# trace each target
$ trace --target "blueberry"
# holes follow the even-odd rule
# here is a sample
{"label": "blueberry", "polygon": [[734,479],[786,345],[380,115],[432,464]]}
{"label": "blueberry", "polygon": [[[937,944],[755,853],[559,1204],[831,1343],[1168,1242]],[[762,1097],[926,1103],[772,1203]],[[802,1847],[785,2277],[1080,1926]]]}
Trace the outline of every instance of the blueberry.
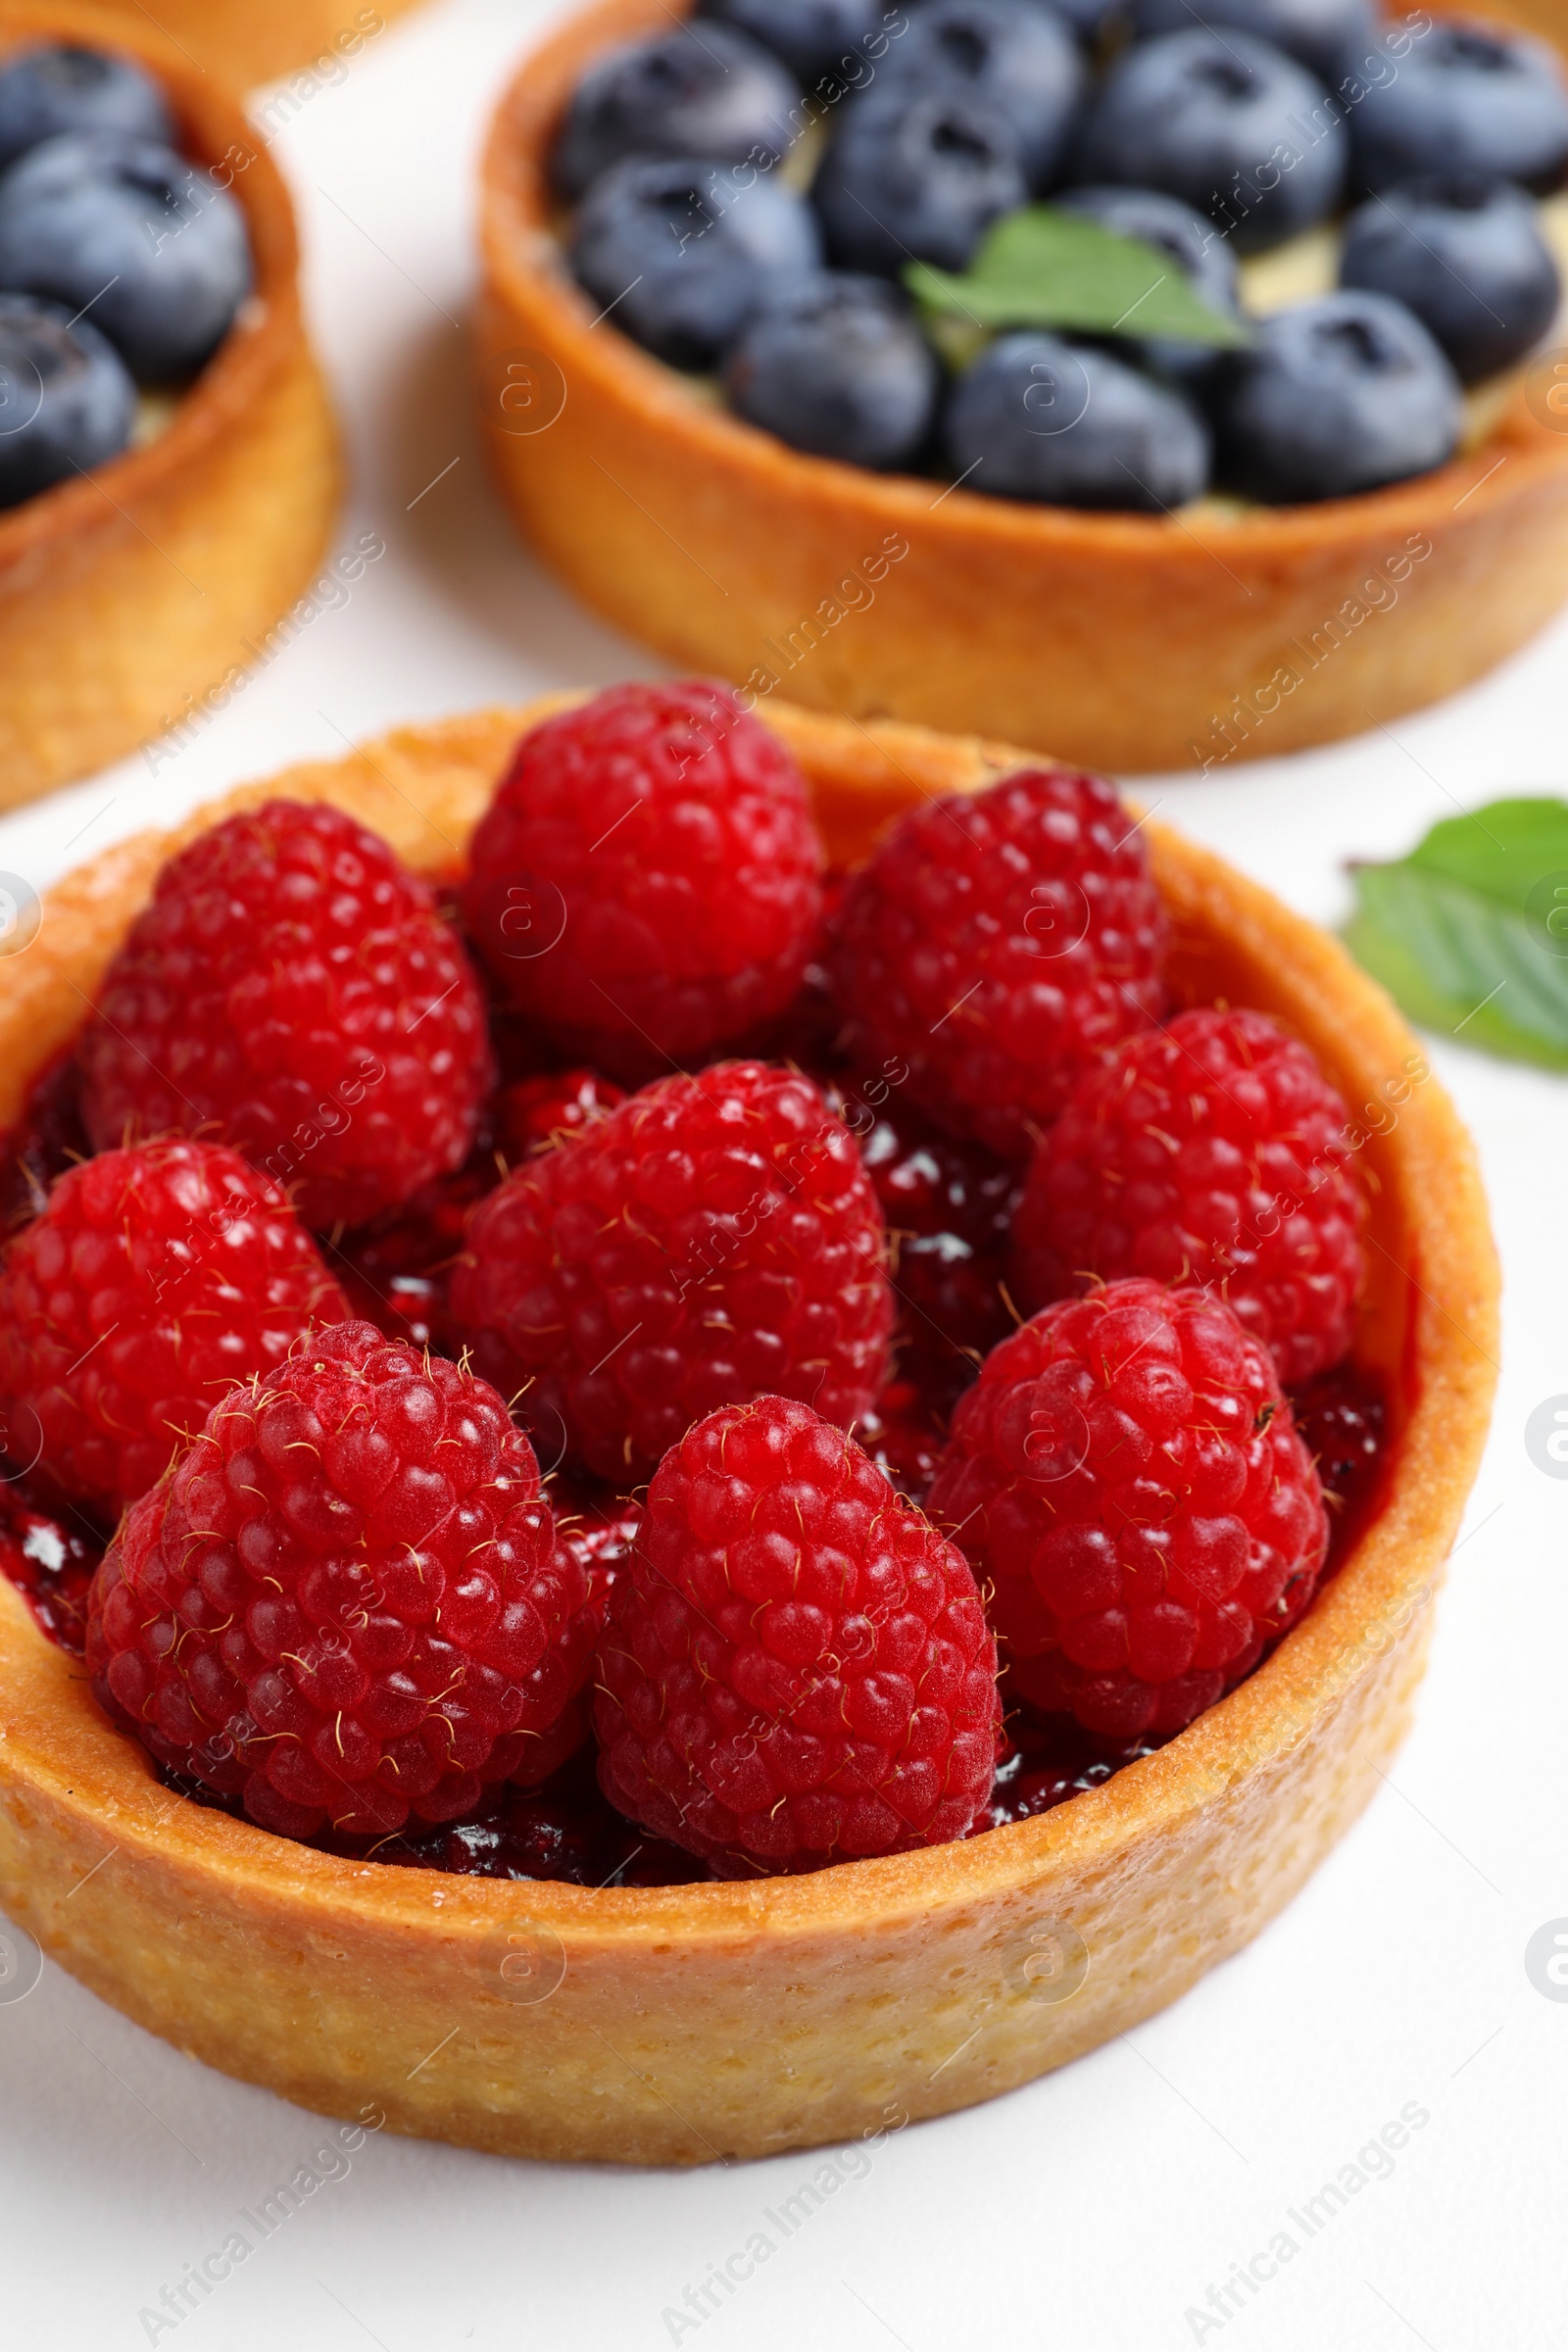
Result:
{"label": "blueberry", "polygon": [[1217,220],[1242,253],[1260,250],[1319,221],[1334,210],[1343,192],[1349,141],[1343,119],[1320,83],[1281,51],[1244,34],[1194,29],[1135,46],[1112,67],[1090,112],[1081,148],[1080,178],[1160,188]]}
{"label": "blueberry", "polygon": [[1347,222],[1339,282],[1399,300],[1421,320],[1466,384],[1506,369],[1530,350],[1553,322],[1562,294],[1559,270],[1541,233],[1533,202],[1510,182],[1465,174],[1409,181],[1368,201]]}
{"label": "blueberry", "polygon": [[91,307],[94,324],[115,346],[138,380],[156,382],[184,377],[200,366],[222,339],[251,282],[245,216],[235,200],[203,172],[163,146],[104,135],[58,137],[30,151],[0,178],[0,287],[50,296],[75,313]]}
{"label": "blueberry", "polygon": [[1044,188],[1060,179],[1084,92],[1086,72],[1076,41],[1053,9],[1038,0],[927,0],[910,17],[908,32],[889,50],[882,87],[887,92],[967,98],[994,108],[1013,123],[1024,168],[1034,188]]}
{"label": "blueberry", "polygon": [[834,260],[849,269],[895,276],[912,257],[955,270],[964,269],[988,226],[1027,201],[1028,186],[1012,125],[1004,115],[977,102],[933,95],[903,99],[893,94],[867,97],[848,110],[817,174],[813,194]]}
{"label": "blueberry", "polygon": [[714,23],[612,50],[589,68],[575,89],[554,151],[553,170],[558,190],[574,201],[612,165],[633,155],[685,161],[694,156],[720,162],[774,164],[786,154],[808,121],[800,88],[778,60],[741,32]]}
{"label": "blueberry", "polygon": [[946,418],[946,441],[954,472],[968,488],[995,496],[1096,509],[1165,512],[1200,496],[1207,485],[1210,446],[1205,426],[1181,395],[1097,348],[1069,343],[1054,335],[1030,332],[1004,336],[983,353],[953,389]]}
{"label": "blueberry", "polygon": [[1388,56],[1389,76],[1360,85],[1350,112],[1354,186],[1370,194],[1411,177],[1458,172],[1510,178],[1542,194],[1561,184],[1568,162],[1568,97],[1555,57],[1544,42],[1475,24],[1429,21],[1400,57]]}
{"label": "blueberry", "polygon": [[725,378],[736,411],[798,450],[864,467],[889,468],[911,464],[929,440],[941,385],[940,364],[895,290],[879,278],[825,272],[761,310],[729,357]]}
{"label": "blueberry", "polygon": [[[1211,310],[1230,317],[1239,316],[1237,262],[1229,244],[1205,218],[1178,199],[1151,189],[1112,186],[1088,186],[1069,189],[1054,199],[1057,209],[1089,218],[1120,235],[1136,237],[1167,255],[1192,282],[1196,293]],[[1171,338],[1151,338],[1132,346],[1160,372],[1191,386],[1208,378],[1222,354],[1218,348]]]}
{"label": "blueberry", "polygon": [[1268,42],[1292,57],[1331,89],[1337,88],[1342,73],[1362,55],[1377,37],[1377,13],[1371,0],[1133,0],[1132,26],[1135,39],[1144,40],[1201,25],[1224,31],[1235,29]]}
{"label": "blueberry", "polygon": [[85,319],[71,323],[69,312],[28,295],[0,294],[0,508],[12,507],[80,470],[88,470],[121,453],[130,441],[136,414],[136,388],[115,350]]}
{"label": "blueberry", "polygon": [[777,177],[754,177],[741,186],[727,168],[708,162],[630,159],[611,168],[591,188],[577,217],[570,257],[578,279],[622,330],[670,366],[693,370],[710,369],[774,285],[809,274],[822,264],[820,233],[808,203]]}
{"label": "blueberry", "polygon": [[174,128],[167,102],[158,81],[130,59],[116,54],[63,45],[42,45],[16,52],[0,71],[0,170],[42,141],[71,132],[109,132],[172,145]]}
{"label": "blueberry", "polygon": [[1291,504],[1355,495],[1429,471],[1453,455],[1463,422],[1462,393],[1451,368],[1421,322],[1400,304],[1374,293],[1344,291],[1278,313],[1260,323],[1252,347],[1230,357],[1213,404],[1220,478],[1240,494],[1270,504]]}
{"label": "blueberry", "polygon": [[883,50],[903,13],[885,0],[703,0],[700,15],[728,24],[771,51],[808,88],[843,63]]}

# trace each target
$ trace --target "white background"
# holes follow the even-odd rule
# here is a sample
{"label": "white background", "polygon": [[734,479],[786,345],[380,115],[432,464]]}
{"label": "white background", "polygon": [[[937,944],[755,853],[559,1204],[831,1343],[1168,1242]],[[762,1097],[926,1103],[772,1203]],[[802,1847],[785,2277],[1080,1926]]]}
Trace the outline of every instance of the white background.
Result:
{"label": "white background", "polygon": [[[1173,2010],[1066,2072],[984,2109],[903,2132],[683,2344],[930,2352],[956,2341],[1140,2352],[1202,2342],[1262,2352],[1557,2347],[1564,2339],[1567,2014],[1526,1980],[1524,1946],[1541,1924],[1568,1914],[1564,1752],[1568,1494],[1525,1455],[1527,1414],[1568,1384],[1562,1170],[1568,1163],[1568,1086],[1440,1044],[1434,1058],[1480,1139],[1507,1273],[1506,1355],[1494,1437],[1452,1572],[1417,1730],[1369,1812],[1284,1919]],[[138,760],[0,823],[0,865],[41,886],[84,855],[232,784],[407,718],[654,669],[538,571],[502,525],[471,442],[463,322],[472,294],[472,189],[479,129],[506,67],[551,9],[521,0],[446,0],[383,34],[275,143],[302,211],[311,313],[353,447],[357,481],[341,537],[380,531],[389,555],[154,779]],[[664,2314],[812,2171],[808,2156],[685,2175],[539,2168],[384,2138],[366,2148],[175,2331],[180,2352],[584,2346],[629,2352],[673,2341]],[[148,2340],[137,2314],[324,2140],[319,2120],[206,2071],[130,2026],[51,1966],[26,2001],[0,2009],[0,2285],[7,2344],[115,2350]],[[1328,752],[1139,789],[1301,909],[1330,922],[1345,912],[1347,858],[1398,854],[1434,819],[1503,792],[1568,789],[1563,625],[1479,690],[1396,728]],[[1374,2180],[1229,2323],[1200,2336],[1186,2315],[1410,2101],[1429,2112],[1388,2179]]]}

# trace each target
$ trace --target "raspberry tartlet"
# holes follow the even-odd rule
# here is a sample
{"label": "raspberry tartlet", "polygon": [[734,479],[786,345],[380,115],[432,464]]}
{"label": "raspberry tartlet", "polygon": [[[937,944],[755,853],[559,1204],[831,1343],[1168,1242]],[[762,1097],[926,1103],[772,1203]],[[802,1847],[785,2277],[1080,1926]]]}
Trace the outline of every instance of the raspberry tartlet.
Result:
{"label": "raspberry tartlet", "polygon": [[[1002,1338],[958,1300],[937,1430],[923,1415],[928,1370],[902,1335],[940,1288],[903,1292],[894,1241],[952,1241],[954,1266],[999,1268],[1021,1169],[905,1102],[908,1067],[845,1060],[814,959],[782,1031],[629,1098],[578,1068],[535,1064],[506,1002],[491,1008],[500,1081],[466,1165],[322,1250],[377,1320],[317,1325],[217,1404],[161,1483],[133,1503],[84,1598],[88,1546],[24,1479],[0,1493],[0,1902],[88,1985],[212,2064],[330,2113],[378,2097],[396,2130],[528,2156],[675,2164],[773,2152],[977,2102],[1091,2048],[1164,2004],[1274,1916],[1365,1803],[1408,1720],[1439,1582],[1485,1435],[1494,1367],[1495,1271],[1470,1146],[1402,1022],[1337,946],[1212,858],[1150,822],[1139,833],[1169,936],[1162,980],[1177,1009],[1244,1004],[1285,1027],[1340,1092],[1368,1210],[1350,1359],[1290,1393],[1221,1290],[1122,1275]],[[482,1267],[490,1201],[539,1195],[541,1166],[581,1171],[547,1209],[596,1284],[580,1321],[615,1316],[629,1355],[664,1216],[695,1197],[699,1160],[666,1123],[637,1152],[648,1102],[703,1081],[731,1152],[688,1298],[717,1283],[732,1322],[645,1368],[638,1396],[664,1405],[674,1369],[735,1376],[734,1333],[788,1334],[789,1264],[755,1254],[758,1234],[808,1241],[812,1154],[828,1157],[851,1231],[884,1203],[887,1268],[830,1234],[802,1254],[806,1271],[844,1249],[843,1282],[896,1291],[901,1362],[868,1412],[848,1390],[778,1396],[764,1369],[680,1402],[689,1423],[637,1491],[593,1482],[563,1429],[574,1396],[500,1395],[457,1358],[491,1287],[447,1279]],[[560,703],[407,730],[342,761],[300,767],[69,877],[0,990],[0,1103],[16,1182],[35,1205],[81,1138],[59,1063],[172,858],[268,804],[327,804],[445,890],[524,736]],[[1009,748],[767,708],[765,726],[804,775],[830,872],[861,868],[885,828],[1031,769]],[[794,1133],[810,1113],[781,1205],[751,1125],[768,1070]],[[419,1264],[431,1344],[398,1336],[386,1270]],[[1071,1542],[1028,1542],[1054,1486]],[[537,1286],[516,1332],[541,1336],[557,1314]],[[1008,1695],[1012,1676],[1038,1678],[1045,1714]],[[74,1659],[83,1626],[102,1712]]]}
{"label": "raspberry tartlet", "polygon": [[[243,225],[250,284],[215,351],[160,381],[169,355],[149,349],[131,368],[143,385],[129,444],[100,465],[66,466],[48,486],[0,511],[0,806],[11,807],[101,766],[191,718],[207,697],[226,699],[307,586],[329,538],[341,485],[336,431],[301,315],[296,229],[283,179],[236,98],[138,12],[122,25],[99,11],[53,0],[4,0],[0,8],[0,72],[45,46],[127,59],[160,97],[171,134],[160,169],[187,175],[169,202],[169,230],[155,216],[133,253],[178,252],[180,221],[203,235],[220,211]],[[110,335],[87,346],[101,372],[121,369]],[[67,343],[81,297],[54,309]],[[33,173],[41,146],[13,163],[9,173]],[[138,139],[126,169],[143,172],[150,149]],[[78,171],[73,164],[61,193],[74,200]],[[121,371],[118,392],[128,403],[135,389]]]}
{"label": "raspberry tartlet", "polygon": [[[1540,628],[1568,594],[1568,443],[1548,406],[1549,360],[1502,379],[1473,411],[1455,454],[1414,478],[1311,505],[1251,506],[1165,485],[1154,476],[1184,411],[1155,432],[1148,465],[1130,443],[1115,479],[1148,485],[1147,513],[1104,513],[979,495],[953,451],[943,476],[917,470],[928,443],[883,471],[800,451],[725,407],[710,376],[683,374],[616,330],[638,271],[626,267],[596,295],[574,281],[566,253],[573,236],[556,143],[578,84],[623,44],[677,37],[664,0],[592,0],[533,49],[499,104],[482,171],[479,408],[501,493],[530,543],[589,604],[676,662],[825,709],[962,730],[984,728],[1086,764],[1124,772],[1220,764],[1334,739],[1435,700],[1488,671]],[[747,208],[813,163],[818,130],[797,135],[808,105],[789,83],[751,111],[778,119],[786,159],[772,171],[763,146],[691,143],[744,191],[714,224],[697,195],[649,182],[645,217],[667,221],[669,255],[731,220],[760,238]],[[840,77],[873,113],[912,14],[892,10]],[[1026,375],[997,392],[1001,409],[1041,411],[1023,434],[1052,434],[1065,395]],[[1318,88],[1316,124],[1305,151],[1345,136],[1332,98]],[[1094,360],[1073,403],[1109,407],[1117,388]],[[945,135],[957,150],[987,129],[956,115]],[[803,257],[758,250],[791,284]],[[846,218],[864,226],[865,203],[851,189]],[[1483,22],[1513,13],[1482,6],[1462,12]]]}

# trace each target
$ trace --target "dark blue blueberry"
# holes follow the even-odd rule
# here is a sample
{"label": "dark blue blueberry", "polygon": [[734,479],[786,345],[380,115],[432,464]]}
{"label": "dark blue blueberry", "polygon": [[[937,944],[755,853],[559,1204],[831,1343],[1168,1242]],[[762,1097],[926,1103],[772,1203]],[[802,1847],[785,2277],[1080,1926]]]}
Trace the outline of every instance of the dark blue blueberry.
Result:
{"label": "dark blue blueberry", "polygon": [[169,145],[173,141],[173,123],[161,86],[144,69],[125,56],[65,45],[43,45],[16,52],[0,71],[0,170],[45,140],[68,133],[108,132]]}
{"label": "dark blue blueberry", "polygon": [[553,173],[561,194],[574,201],[612,165],[634,155],[676,160],[698,157],[726,163],[771,165],[785,155],[808,121],[800,88],[778,60],[743,33],[721,24],[707,24],[612,50],[590,67],[576,86],[554,151]]}
{"label": "dark blue blueberry", "polygon": [[1294,504],[1354,495],[1430,471],[1453,456],[1463,423],[1462,392],[1454,372],[1423,325],[1404,306],[1373,293],[1343,291],[1275,315],[1260,323],[1252,347],[1230,358],[1213,401],[1220,480],[1239,494],[1269,504]]}
{"label": "dark blue blueberry", "polygon": [[808,88],[840,66],[884,55],[890,36],[905,19],[902,10],[884,0],[703,0],[700,15],[726,23],[767,48]]}
{"label": "dark blue blueberry", "polygon": [[773,288],[815,271],[822,258],[818,225],[808,202],[775,175],[737,184],[735,169],[707,162],[631,159],[613,167],[593,184],[578,214],[571,249],[572,266],[580,282],[624,332],[672,367],[697,370],[710,368]]}
{"label": "dark blue blueberry", "polygon": [[1457,172],[1510,178],[1542,194],[1560,185],[1568,165],[1568,96],[1554,53],[1543,41],[1477,24],[1438,21],[1422,32],[1401,34],[1402,54],[1382,57],[1377,77],[1366,76],[1353,87],[1350,115],[1354,186],[1370,194],[1405,179]]}
{"label": "dark blue blueberry", "polygon": [[133,375],[143,382],[171,381],[190,374],[209,357],[227,330],[252,282],[245,214],[208,173],[165,147],[104,135],[59,137],[32,150],[0,178],[0,287],[32,292],[63,302],[73,314],[91,309],[93,323],[114,344]]}
{"label": "dark blue blueberry", "polygon": [[1367,201],[1348,221],[1341,255],[1340,283],[1400,300],[1421,320],[1466,384],[1497,373],[1524,356],[1549,328],[1561,302],[1561,275],[1540,230],[1534,203],[1506,180],[1456,175],[1406,182]]}
{"label": "dark blue blueberry", "polygon": [[[1139,238],[1168,256],[1192,282],[1199,297],[1211,309],[1225,316],[1239,317],[1237,261],[1231,247],[1210,221],[1178,199],[1151,189],[1111,186],[1090,186],[1068,189],[1054,200],[1058,209],[1090,218],[1117,234]],[[1211,373],[1221,354],[1218,348],[1170,338],[1151,338],[1130,346],[1161,372],[1190,386],[1201,382]]]}
{"label": "dark blue blueberry", "polygon": [[1281,51],[1244,34],[1195,29],[1135,46],[1113,66],[1090,111],[1081,149],[1079,178],[1163,189],[1217,221],[1241,253],[1258,251],[1317,222],[1334,210],[1344,191],[1349,141],[1343,119],[1319,82]]}
{"label": "dark blue blueberry", "polygon": [[94,467],[121,453],[131,439],[136,412],[136,389],[117,353],[85,319],[70,324],[70,313],[26,295],[0,294],[0,508],[12,507],[74,473]]}
{"label": "dark blue blueberry", "polygon": [[834,260],[848,269],[893,276],[914,258],[956,271],[965,268],[985,231],[999,218],[1023,206],[1029,191],[1012,125],[1000,112],[975,102],[933,95],[904,99],[891,95],[867,97],[847,110],[816,177],[812,192]]}
{"label": "dark blue blueberry", "polygon": [[1164,513],[1200,495],[1207,486],[1210,452],[1206,427],[1182,396],[1096,347],[1073,344],[1050,334],[1028,332],[1003,336],[959,378],[950,397],[945,429],[950,466],[967,489],[1001,497],[1092,509]]}
{"label": "dark blue blueberry", "polygon": [[1132,26],[1135,39],[1144,40],[1201,25],[1224,31],[1238,30],[1270,43],[1294,58],[1332,90],[1350,64],[1358,62],[1377,37],[1377,13],[1371,0],[1132,0]]}
{"label": "dark blue blueberry", "polygon": [[1012,123],[1030,185],[1042,190],[1061,178],[1085,88],[1086,69],[1076,41],[1053,9],[1039,0],[927,0],[910,15],[908,31],[888,52],[881,88],[890,93],[965,98],[996,109]]}
{"label": "dark blue blueberry", "polygon": [[911,464],[928,443],[941,386],[941,370],[933,352],[893,288],[879,278],[826,272],[761,311],[731,354],[725,373],[730,398],[740,414],[800,451],[882,470]]}

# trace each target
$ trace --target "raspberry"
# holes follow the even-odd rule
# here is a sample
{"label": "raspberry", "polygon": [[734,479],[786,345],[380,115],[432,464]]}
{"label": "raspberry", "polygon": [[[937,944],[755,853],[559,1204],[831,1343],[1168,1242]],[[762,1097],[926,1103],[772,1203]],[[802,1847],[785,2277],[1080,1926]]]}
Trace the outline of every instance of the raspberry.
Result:
{"label": "raspberry", "polygon": [[1273,1353],[1282,1381],[1295,1384],[1343,1359],[1350,1345],[1363,1274],[1364,1200],[1352,1175],[1346,1107],[1305,1048],[1261,1012],[1201,1009],[1179,1014],[1164,1031],[1129,1039],[1079,1083],[1035,1158],[1016,1219],[1014,1270],[1022,1304],[1032,1308],[1076,1291],[1087,1277],[1142,1276],[1215,1290]]}
{"label": "raspberry", "polygon": [[1006,778],[980,795],[934,800],[905,816],[847,888],[837,926],[835,967],[853,1052],[861,1062],[904,1061],[912,1097],[943,1126],[1015,1161],[1057,1113],[1078,1072],[1126,1035],[1144,1029],[1162,1010],[1166,924],[1141,839],[1113,792],[1099,779],[1065,770],[1027,770]]}
{"label": "raspberry", "polygon": [[600,1643],[595,1716],[602,1786],[612,1802],[659,1837],[706,1858],[723,1875],[805,1870],[847,1858],[900,1852],[962,1837],[989,1796],[1000,1718],[995,1650],[973,1579],[960,1552],[895,1492],[858,1446],[804,1404],[769,1396],[709,1415],[667,1454],[652,1483],[638,1546],[612,1593],[610,1621]]}
{"label": "raspberry", "polygon": [[0,1383],[11,1453],[35,1459],[56,1489],[102,1508],[111,1519],[156,1483],[176,1449],[237,1380],[274,1368],[312,1325],[338,1321],[344,1297],[280,1189],[224,1146],[172,1139],[88,1159],[59,1178],[40,1215],[10,1242],[0,1266]]}
{"label": "raspberry", "polygon": [[933,1518],[953,1528],[980,1578],[994,1586],[993,1620],[1011,1660],[1009,1689],[1113,1741],[1175,1733],[1238,1683],[1307,1606],[1324,1563],[1328,1530],[1320,1484],[1267,1353],[1218,1298],[1131,1279],[1046,1309],[996,1348],[962,1401],[927,1506]]}
{"label": "raspberry", "polygon": [[500,1093],[494,1105],[497,1135],[503,1155],[514,1164],[568,1135],[574,1134],[624,1100],[624,1093],[591,1070],[581,1069],[559,1075],[544,1075],[516,1082]]}
{"label": "raspberry", "polygon": [[587,1469],[625,1486],[647,1476],[703,1413],[772,1391],[806,1400],[846,1428],[869,1407],[885,1376],[893,1310],[877,1201],[851,1136],[808,1079],[764,1064],[740,1062],[660,1082],[518,1169],[474,1212],[451,1290],[451,1314],[482,1374],[512,1395],[549,1458],[563,1442]]}
{"label": "raspberry", "polygon": [[485,1788],[521,1770],[573,1696],[563,1654],[589,1594],[580,1565],[559,1546],[532,1451],[494,1392],[466,1371],[351,1321],[300,1345],[281,1367],[225,1396],[166,1479],[128,1512],[92,1587],[87,1661],[99,1701],[160,1759],[220,1793],[238,1792],[251,1819],[283,1835],[390,1836],[409,1821],[450,1822],[474,1809]]}
{"label": "raspberry", "polygon": [[97,1150],[171,1130],[195,1133],[211,1127],[278,1181],[295,1186],[302,1215],[320,1228],[361,1223],[462,1163],[472,1141],[491,1071],[482,994],[468,960],[426,885],[402,868],[385,843],[334,808],[276,801],[212,828],[163,867],[155,894],[111,966],[79,1047],[85,1124]]}
{"label": "raspberry", "polygon": [[790,1004],[808,964],[820,923],[822,856],[803,776],[785,748],[721,687],[700,684],[620,687],[544,722],[524,738],[473,841],[463,907],[469,932],[506,998],[545,1026],[561,1052],[639,1082],[667,1066],[702,1059]]}

